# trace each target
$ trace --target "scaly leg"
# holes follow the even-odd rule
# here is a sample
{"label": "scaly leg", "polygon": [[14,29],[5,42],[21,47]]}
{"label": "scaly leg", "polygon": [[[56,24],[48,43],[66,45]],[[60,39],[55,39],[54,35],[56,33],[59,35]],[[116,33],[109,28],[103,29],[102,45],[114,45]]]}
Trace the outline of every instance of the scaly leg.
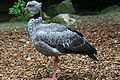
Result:
{"label": "scaly leg", "polygon": [[57,80],[56,73],[56,71],[58,68],[59,59],[58,56],[55,56],[54,63],[53,64],[54,74],[53,72],[52,78],[44,78],[40,80]]}

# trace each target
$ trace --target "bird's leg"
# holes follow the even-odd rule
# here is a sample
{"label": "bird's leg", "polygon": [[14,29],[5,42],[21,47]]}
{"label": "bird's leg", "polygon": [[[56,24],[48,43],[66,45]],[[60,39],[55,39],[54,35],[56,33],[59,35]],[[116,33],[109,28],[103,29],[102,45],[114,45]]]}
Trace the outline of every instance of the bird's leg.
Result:
{"label": "bird's leg", "polygon": [[53,67],[54,71],[56,71],[58,67],[59,59],[57,55],[54,60]]}
{"label": "bird's leg", "polygon": [[59,59],[58,56],[55,56],[54,63],[53,62],[53,67],[54,71],[53,72],[53,76],[51,77],[56,78],[56,80],[57,80],[56,75],[56,71],[58,68]]}
{"label": "bird's leg", "polygon": [[58,56],[55,56],[54,62],[53,65],[53,69],[54,69],[53,73],[52,78],[44,78],[40,80],[57,80],[56,73],[56,71],[58,68],[59,59]]}

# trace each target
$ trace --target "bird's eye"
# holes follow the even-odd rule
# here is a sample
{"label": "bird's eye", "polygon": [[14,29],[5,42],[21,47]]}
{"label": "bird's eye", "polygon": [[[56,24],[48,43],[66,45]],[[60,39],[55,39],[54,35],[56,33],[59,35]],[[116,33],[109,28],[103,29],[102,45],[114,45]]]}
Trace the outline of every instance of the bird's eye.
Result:
{"label": "bird's eye", "polygon": [[31,5],[28,5],[28,7],[31,7]]}
{"label": "bird's eye", "polygon": [[28,5],[28,7],[32,7],[34,5]]}

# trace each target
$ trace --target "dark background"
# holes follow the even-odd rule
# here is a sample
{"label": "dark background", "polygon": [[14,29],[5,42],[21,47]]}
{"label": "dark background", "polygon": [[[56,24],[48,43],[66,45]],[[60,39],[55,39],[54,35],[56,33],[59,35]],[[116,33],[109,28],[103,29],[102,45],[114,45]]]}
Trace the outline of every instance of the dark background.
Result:
{"label": "dark background", "polygon": [[[86,10],[95,11],[99,11],[109,6],[116,5],[120,5],[120,0],[71,0],[75,9],[76,13],[79,13],[80,10]],[[8,15],[8,8],[12,7],[12,5],[13,5],[15,1],[18,1],[16,0],[0,0],[0,18],[2,18],[2,21],[6,21],[10,19],[9,18],[12,16],[5,16]],[[64,0],[37,0],[35,1],[43,2],[43,11],[47,11],[45,10],[47,9],[49,5],[54,4],[60,3],[60,2]],[[25,0],[27,2],[31,0]]]}

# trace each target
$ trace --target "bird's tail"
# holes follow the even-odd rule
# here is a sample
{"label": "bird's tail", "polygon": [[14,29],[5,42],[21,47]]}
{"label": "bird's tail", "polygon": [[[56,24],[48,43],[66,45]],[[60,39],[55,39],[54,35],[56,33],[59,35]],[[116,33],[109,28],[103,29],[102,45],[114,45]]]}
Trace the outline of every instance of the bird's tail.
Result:
{"label": "bird's tail", "polygon": [[87,42],[86,43],[83,47],[83,51],[84,49],[83,53],[84,52],[91,58],[97,61],[99,60],[93,55],[96,54],[97,54],[97,52],[95,48],[90,44]]}
{"label": "bird's tail", "polygon": [[87,54],[89,57],[96,61],[98,61],[98,59],[92,54]]}
{"label": "bird's tail", "polygon": [[98,58],[97,60],[96,56],[93,55],[98,53],[97,52],[95,48],[89,44],[88,47],[89,51],[85,53],[88,55],[88,56],[94,60],[98,61]]}

